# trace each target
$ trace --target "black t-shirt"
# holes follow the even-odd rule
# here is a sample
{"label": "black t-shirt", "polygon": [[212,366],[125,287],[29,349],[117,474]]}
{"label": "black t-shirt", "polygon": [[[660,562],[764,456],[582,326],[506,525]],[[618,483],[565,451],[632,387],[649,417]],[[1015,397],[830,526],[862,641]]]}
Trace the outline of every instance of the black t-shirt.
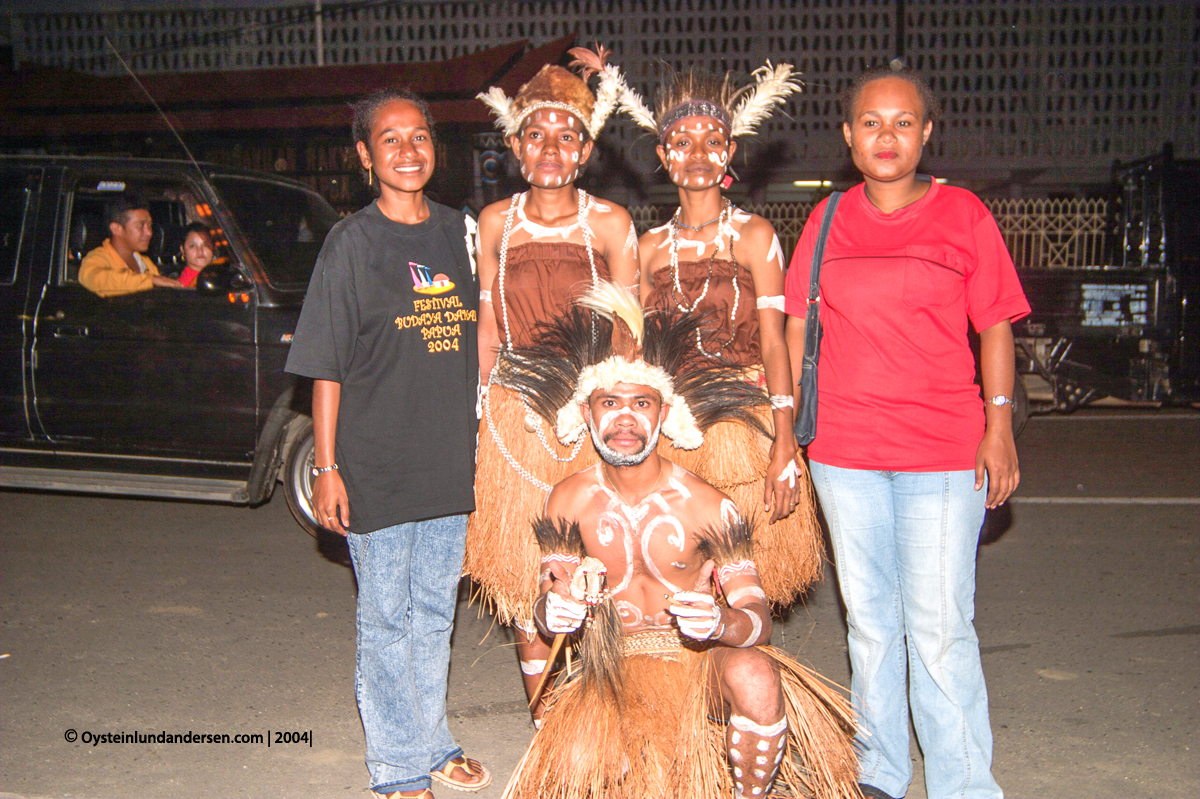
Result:
{"label": "black t-shirt", "polygon": [[475,408],[477,377],[476,333],[478,286],[467,248],[465,217],[448,208],[429,201],[430,219],[415,225],[403,225],[386,218],[374,203],[338,223],[327,236],[313,273],[285,368],[289,373],[341,383],[335,454],[348,493],[351,531],[363,534],[396,524],[473,511]]}

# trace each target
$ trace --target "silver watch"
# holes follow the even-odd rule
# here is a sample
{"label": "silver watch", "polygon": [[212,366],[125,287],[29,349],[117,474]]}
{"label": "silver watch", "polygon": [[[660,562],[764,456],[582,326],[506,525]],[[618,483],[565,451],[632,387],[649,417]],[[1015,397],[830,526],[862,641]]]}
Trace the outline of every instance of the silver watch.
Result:
{"label": "silver watch", "polygon": [[995,406],[1002,407],[1008,405],[1015,407],[1015,401],[1010,397],[1003,395],[997,395],[988,400],[989,403]]}
{"label": "silver watch", "polygon": [[331,471],[335,471],[339,469],[338,464],[334,463],[324,467],[312,467],[311,474],[314,478],[319,476],[324,473]]}

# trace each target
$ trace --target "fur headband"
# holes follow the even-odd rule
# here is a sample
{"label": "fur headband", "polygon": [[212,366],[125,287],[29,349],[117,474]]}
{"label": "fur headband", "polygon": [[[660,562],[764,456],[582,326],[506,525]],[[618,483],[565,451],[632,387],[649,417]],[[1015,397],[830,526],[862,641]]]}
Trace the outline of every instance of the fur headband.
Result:
{"label": "fur headband", "polygon": [[[626,90],[625,79],[616,65],[607,64],[608,50],[599,44],[594,51],[584,48],[573,48],[569,52],[574,58],[570,66],[579,72],[581,77],[562,67],[547,64],[510,99],[501,87],[495,86],[476,96],[496,115],[496,126],[501,129],[506,138],[519,134],[526,119],[537,110],[549,108],[565,111],[579,119],[593,140],[597,138]],[[594,74],[601,76],[595,94],[588,88],[587,81]]]}

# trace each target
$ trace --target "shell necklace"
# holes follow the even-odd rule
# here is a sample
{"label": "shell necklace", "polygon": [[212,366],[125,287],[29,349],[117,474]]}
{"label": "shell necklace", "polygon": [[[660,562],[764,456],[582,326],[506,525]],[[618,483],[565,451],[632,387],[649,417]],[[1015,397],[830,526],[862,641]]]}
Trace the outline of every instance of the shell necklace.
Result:
{"label": "shell necklace", "polygon": [[740,301],[740,287],[738,282],[740,267],[734,254],[732,233],[730,229],[733,207],[732,203],[726,198],[720,213],[716,219],[699,226],[703,228],[714,221],[718,222],[718,228],[708,266],[708,275],[698,296],[689,306],[680,281],[678,228],[684,227],[694,230],[700,229],[680,223],[681,208],[677,209],[669,224],[669,251],[672,282],[671,299],[675,306],[686,313],[693,314],[707,296],[713,276],[713,267],[722,234],[726,234],[729,251],[729,255],[734,267],[733,281],[734,301],[730,309],[730,323],[731,335],[714,353],[704,349],[700,327],[696,328],[696,345],[699,352],[711,359],[717,359],[736,336],[735,318]]}
{"label": "shell necklace", "polygon": [[[498,270],[498,289],[505,332],[505,348],[512,351],[513,343],[505,290],[507,257],[514,218],[520,208],[523,217],[525,193],[518,193],[513,195],[505,220],[500,248]],[[527,481],[547,494],[552,487],[535,477],[517,461],[500,437],[492,419],[489,396],[486,392],[483,396],[483,405],[494,442],[511,468]],[[564,463],[574,461],[588,437],[583,436],[577,441],[567,457],[559,456],[550,443],[544,430],[542,421],[523,398],[526,425],[534,430],[543,449],[556,461]],[[584,190],[577,188],[577,223],[583,236],[589,262],[593,287],[598,285],[599,277],[595,262],[592,241],[594,235],[587,221],[587,211],[590,205],[590,199]],[[495,366],[489,382],[495,375]],[[596,331],[593,325],[593,339]]]}
{"label": "shell necklace", "polygon": [[[498,286],[501,308],[501,314],[505,329],[505,347],[509,350],[513,349],[511,327],[509,323],[508,306],[505,290],[507,257],[514,218],[520,204],[523,215],[525,193],[518,193],[513,195],[505,220],[500,248],[498,271]],[[594,234],[587,220],[587,211],[590,205],[590,197],[581,189],[576,189],[578,201],[577,222],[583,236],[590,267],[593,288],[599,284],[599,277],[594,257],[592,242]]]}

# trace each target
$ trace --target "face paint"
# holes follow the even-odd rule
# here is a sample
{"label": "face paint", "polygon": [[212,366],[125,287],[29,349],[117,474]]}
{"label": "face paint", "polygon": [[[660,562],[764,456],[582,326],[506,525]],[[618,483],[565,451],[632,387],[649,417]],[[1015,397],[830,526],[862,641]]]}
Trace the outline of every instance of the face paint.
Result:
{"label": "face paint", "polygon": [[640,451],[626,455],[619,453],[610,447],[603,441],[599,432],[594,426],[591,431],[593,442],[601,458],[611,466],[633,466],[644,462],[655,449],[657,445],[660,433],[660,426],[656,426]]}
{"label": "face paint", "polygon": [[531,114],[520,135],[525,144],[521,157],[521,175],[532,186],[543,188],[558,188],[572,183],[578,176],[577,168],[566,173],[570,165],[578,165],[582,160],[582,151],[585,145],[580,131],[582,124],[574,115],[560,111],[542,109]]}

